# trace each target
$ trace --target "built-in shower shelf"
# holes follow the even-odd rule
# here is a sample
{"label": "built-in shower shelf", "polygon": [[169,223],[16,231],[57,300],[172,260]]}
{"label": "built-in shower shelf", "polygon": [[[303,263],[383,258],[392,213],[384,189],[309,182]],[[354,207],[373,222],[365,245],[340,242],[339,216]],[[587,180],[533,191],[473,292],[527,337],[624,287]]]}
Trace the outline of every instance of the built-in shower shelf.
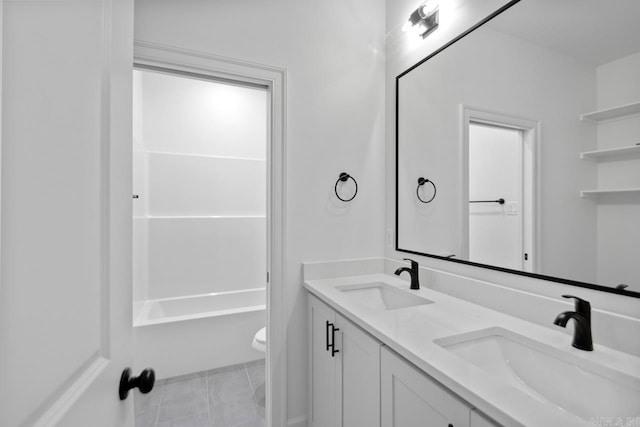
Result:
{"label": "built-in shower shelf", "polygon": [[640,188],[630,188],[626,189],[618,189],[596,190],[585,190],[581,191],[581,197],[586,198],[596,198],[600,196],[618,195],[640,196]]}
{"label": "built-in shower shelf", "polygon": [[582,120],[594,121],[595,122],[617,118],[638,114],[640,114],[640,102],[635,102],[628,104],[619,106],[607,109],[599,110],[581,115],[580,118]]}
{"label": "built-in shower shelf", "polygon": [[162,220],[171,219],[263,219],[267,217],[263,215],[172,215],[168,216],[160,215],[149,215],[142,218],[151,219],[164,219]]}
{"label": "built-in shower shelf", "polygon": [[640,143],[630,146],[608,149],[597,150],[580,153],[580,158],[588,160],[598,161],[602,161],[618,159],[627,159],[640,157]]}

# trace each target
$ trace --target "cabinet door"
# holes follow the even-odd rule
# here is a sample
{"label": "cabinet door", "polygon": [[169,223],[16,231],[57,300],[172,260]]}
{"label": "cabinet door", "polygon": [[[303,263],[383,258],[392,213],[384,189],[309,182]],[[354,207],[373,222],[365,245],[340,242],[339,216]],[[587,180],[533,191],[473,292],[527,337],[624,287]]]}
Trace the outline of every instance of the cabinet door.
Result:
{"label": "cabinet door", "polygon": [[339,351],[336,355],[338,359],[337,367],[338,397],[338,425],[344,427],[358,427],[362,426],[373,427],[380,426],[380,344],[366,333],[340,315],[336,313],[336,324],[339,330],[336,336],[336,346]]}
{"label": "cabinet door", "polygon": [[336,411],[336,359],[337,354],[333,355],[328,346],[333,343],[331,325],[335,325],[335,311],[315,297],[309,293],[308,301],[309,353],[309,427],[336,427]]}
{"label": "cabinet door", "polygon": [[381,414],[382,426],[387,427],[469,427],[470,408],[450,392],[405,360],[386,348],[381,349]]}

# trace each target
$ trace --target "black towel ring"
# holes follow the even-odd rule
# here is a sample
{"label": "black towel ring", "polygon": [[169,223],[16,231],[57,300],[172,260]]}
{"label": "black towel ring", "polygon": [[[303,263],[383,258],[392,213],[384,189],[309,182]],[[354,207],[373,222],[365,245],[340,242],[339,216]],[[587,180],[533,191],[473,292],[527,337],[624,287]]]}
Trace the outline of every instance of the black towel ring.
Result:
{"label": "black towel ring", "polygon": [[[418,180],[418,185],[416,191],[417,198],[423,203],[429,203],[434,200],[436,196],[437,190],[435,185],[433,181],[420,177]],[[430,183],[433,187],[433,195],[430,199],[426,200],[422,199],[420,195],[420,187],[424,185],[426,183]]]}
{"label": "black towel ring", "polygon": [[[358,190],[358,185],[355,179],[347,173],[345,172],[341,172],[338,179],[336,182],[334,189],[337,198],[344,202],[348,202],[352,200],[356,197]],[[337,190],[338,184],[341,182],[345,182],[349,179],[353,180],[353,181],[355,185],[355,191],[352,197],[348,199],[344,199],[340,197]]]}

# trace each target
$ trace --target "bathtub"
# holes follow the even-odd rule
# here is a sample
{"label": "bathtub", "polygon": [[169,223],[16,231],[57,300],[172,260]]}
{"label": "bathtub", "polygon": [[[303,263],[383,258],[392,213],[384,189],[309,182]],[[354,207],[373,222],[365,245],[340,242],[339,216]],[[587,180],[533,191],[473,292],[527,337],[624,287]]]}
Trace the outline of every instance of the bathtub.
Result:
{"label": "bathtub", "polygon": [[253,335],[266,324],[266,288],[251,289],[200,295],[142,301],[134,304],[133,330],[134,340],[134,368],[136,372],[147,367],[153,368],[158,379],[170,377],[227,366],[259,359],[265,355],[252,348]]}

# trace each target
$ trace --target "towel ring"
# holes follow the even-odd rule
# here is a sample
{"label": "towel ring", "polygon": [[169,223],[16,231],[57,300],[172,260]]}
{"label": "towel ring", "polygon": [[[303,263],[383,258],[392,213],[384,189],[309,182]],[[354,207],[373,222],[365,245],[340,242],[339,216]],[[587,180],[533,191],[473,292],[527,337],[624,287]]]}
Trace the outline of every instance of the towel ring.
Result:
{"label": "towel ring", "polygon": [[[341,172],[338,179],[336,182],[334,189],[334,191],[338,199],[344,202],[348,202],[352,200],[356,197],[358,190],[358,185],[355,179],[347,173],[345,172]],[[352,197],[347,199],[343,199],[338,193],[337,188],[339,183],[341,182],[345,182],[349,179],[353,180],[353,181],[355,185],[355,191]]]}
{"label": "towel ring", "polygon": [[[435,185],[433,181],[422,177],[418,178],[418,185],[416,191],[417,198],[423,203],[429,203],[434,200],[436,196],[437,190]],[[430,183],[433,187],[433,195],[430,199],[426,200],[422,199],[420,195],[420,187],[424,185],[426,183]]]}

